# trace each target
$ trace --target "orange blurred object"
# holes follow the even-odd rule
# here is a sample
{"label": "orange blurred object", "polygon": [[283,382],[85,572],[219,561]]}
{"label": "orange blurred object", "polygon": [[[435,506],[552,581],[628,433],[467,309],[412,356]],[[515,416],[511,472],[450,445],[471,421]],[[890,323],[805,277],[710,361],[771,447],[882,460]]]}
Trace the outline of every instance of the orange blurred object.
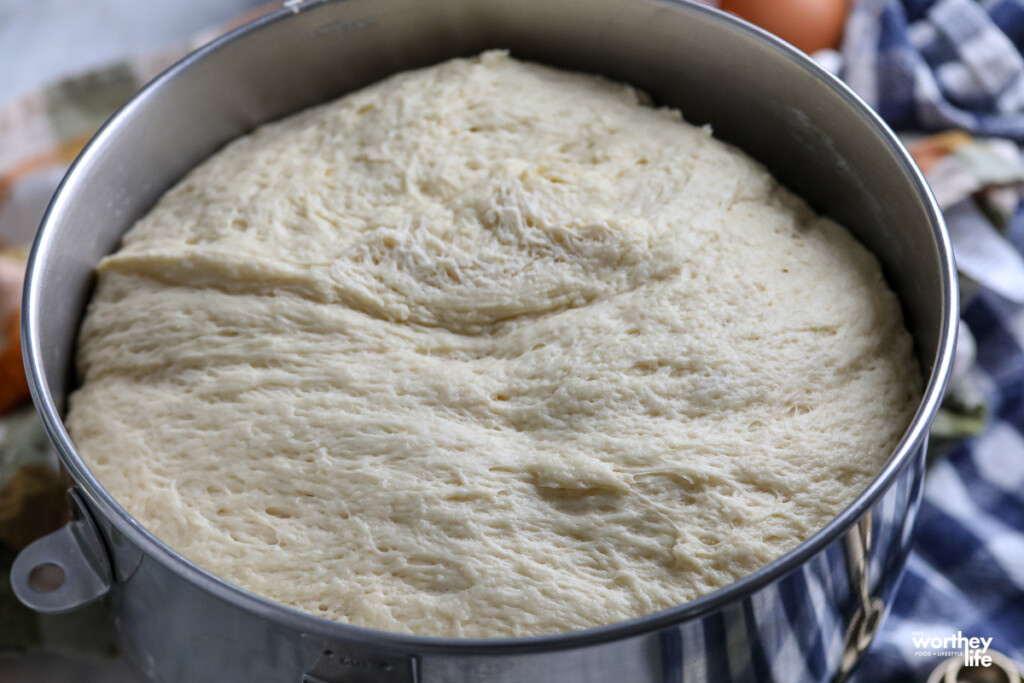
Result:
{"label": "orange blurred object", "polygon": [[926,173],[940,160],[953,153],[960,147],[973,142],[973,138],[968,134],[962,131],[947,131],[920,139],[907,145],[908,150],[921,170]]}
{"label": "orange blurred object", "polygon": [[850,7],[850,0],[721,0],[720,8],[736,15],[778,36],[807,53],[827,48],[837,48],[840,43],[846,18]]}
{"label": "orange blurred object", "polygon": [[0,339],[0,413],[5,412],[30,397],[27,380],[24,371],[20,338],[20,314],[16,312],[9,317]]}

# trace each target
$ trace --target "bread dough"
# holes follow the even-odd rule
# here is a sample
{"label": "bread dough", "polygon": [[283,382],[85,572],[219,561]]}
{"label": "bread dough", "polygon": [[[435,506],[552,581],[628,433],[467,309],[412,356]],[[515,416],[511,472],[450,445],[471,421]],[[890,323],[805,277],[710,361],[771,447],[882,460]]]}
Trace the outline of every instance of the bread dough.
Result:
{"label": "bread dough", "polygon": [[388,631],[463,637],[522,636],[596,627],[678,605],[736,580],[790,550],[833,518],[880,471],[909,422],[920,395],[919,374],[897,300],[888,289],[875,259],[833,221],[817,216],[751,159],[670,110],[647,107],[629,86],[518,61],[496,51],[397,76],[239,138],[193,171],[126,234],[121,250],[100,263],[98,287],[81,330],[78,365],[83,383],[71,398],[67,425],[87,464],[113,496],[152,533],[193,562],[258,595],[323,617]]}

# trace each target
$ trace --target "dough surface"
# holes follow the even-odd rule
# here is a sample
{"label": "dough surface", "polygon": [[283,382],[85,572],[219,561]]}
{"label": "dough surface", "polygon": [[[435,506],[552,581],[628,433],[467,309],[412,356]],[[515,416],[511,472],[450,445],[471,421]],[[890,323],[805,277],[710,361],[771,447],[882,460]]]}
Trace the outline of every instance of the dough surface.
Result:
{"label": "dough surface", "polygon": [[396,76],[238,139],[195,169],[126,234],[122,248],[99,265],[98,287],[81,330],[78,363],[82,384],[71,398],[67,425],[86,462],[118,501],[159,538],[189,559],[247,590],[316,615],[389,631],[464,637],[523,636],[595,627],[668,608],[729,584],[791,549],[826,524],[870,482],[891,454],[917,406],[921,382],[897,299],[888,289],[875,259],[835,222],[817,216],[748,157],[668,110],[645,106],[628,86],[525,63],[494,52]]}

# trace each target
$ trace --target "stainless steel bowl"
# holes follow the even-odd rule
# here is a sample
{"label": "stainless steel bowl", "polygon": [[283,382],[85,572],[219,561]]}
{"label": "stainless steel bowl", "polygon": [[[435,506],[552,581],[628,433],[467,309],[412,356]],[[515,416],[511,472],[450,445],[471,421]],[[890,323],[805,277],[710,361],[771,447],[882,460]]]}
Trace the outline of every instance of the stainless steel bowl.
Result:
{"label": "stainless steel bowl", "polygon": [[[11,580],[23,602],[42,611],[64,611],[99,599],[106,600],[128,651],[155,680],[173,682],[459,683],[463,682],[662,683],[689,681],[818,681],[845,676],[871,639],[899,582],[921,494],[927,433],[950,371],[958,310],[952,254],[939,212],[916,166],[887,127],[848,89],[802,54],[749,25],[700,5],[668,0],[306,0],[240,29],[191,55],[148,85],[99,131],[65,178],[43,222],[30,260],[23,314],[25,356],[34,398],[54,444],[74,480],[75,521],[29,547],[18,557]],[[728,587],[678,607],[623,623],[586,631],[519,639],[469,640],[398,635],[331,622],[252,596],[193,565],[156,539],[113,500],[80,459],[60,417],[73,379],[74,343],[97,261],[116,247],[123,233],[183,174],[221,146],[255,126],[333,98],[395,72],[497,47],[509,48],[515,56],[633,83],[695,123],[711,123],[717,135],[760,159],[786,185],[847,227],[876,254],[901,301],[928,384],[918,412],[895,452],[871,486],[822,530],[790,553]],[[48,562],[63,566],[68,580],[52,594],[33,590],[31,570]]]}

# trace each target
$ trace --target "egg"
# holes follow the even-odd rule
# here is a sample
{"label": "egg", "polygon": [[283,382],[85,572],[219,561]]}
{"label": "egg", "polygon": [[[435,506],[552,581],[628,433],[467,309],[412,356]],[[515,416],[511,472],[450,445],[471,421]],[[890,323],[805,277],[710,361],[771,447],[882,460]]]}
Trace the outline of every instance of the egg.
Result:
{"label": "egg", "polygon": [[846,17],[849,10],[850,0],[759,0],[721,0],[719,5],[722,10],[732,13],[774,34],[807,53],[811,53],[821,49],[838,47],[841,40]]}

